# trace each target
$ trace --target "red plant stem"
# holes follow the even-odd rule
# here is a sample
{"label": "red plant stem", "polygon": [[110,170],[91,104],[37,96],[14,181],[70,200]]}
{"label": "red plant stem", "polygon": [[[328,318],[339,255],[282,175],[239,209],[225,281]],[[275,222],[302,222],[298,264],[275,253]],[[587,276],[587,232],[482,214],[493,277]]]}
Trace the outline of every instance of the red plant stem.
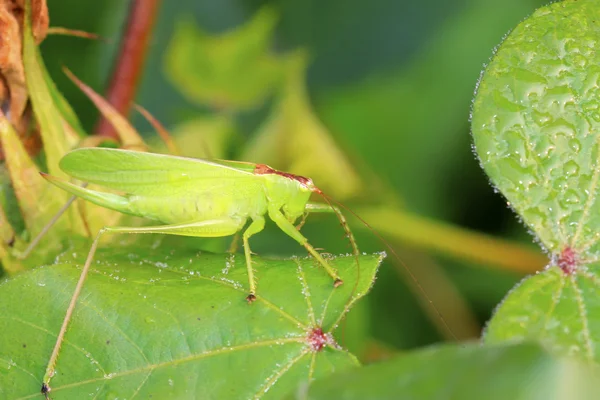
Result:
{"label": "red plant stem", "polygon": [[[127,116],[133,103],[146,55],[149,41],[161,0],[132,0],[126,24],[126,29],[123,36],[117,61],[114,67],[110,83],[106,93],[106,99],[122,115]],[[106,119],[101,118],[96,127],[96,135],[118,139],[117,135],[112,126]]]}

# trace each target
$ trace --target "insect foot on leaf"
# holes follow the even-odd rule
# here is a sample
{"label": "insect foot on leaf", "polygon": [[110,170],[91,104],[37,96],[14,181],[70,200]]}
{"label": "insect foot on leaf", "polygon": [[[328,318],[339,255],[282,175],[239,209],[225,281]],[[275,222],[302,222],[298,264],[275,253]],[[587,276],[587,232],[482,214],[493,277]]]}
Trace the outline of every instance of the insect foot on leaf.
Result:
{"label": "insect foot on leaf", "polygon": [[48,394],[51,390],[51,388],[45,383],[42,384],[41,392],[45,397],[46,399],[50,398],[48,396]]}

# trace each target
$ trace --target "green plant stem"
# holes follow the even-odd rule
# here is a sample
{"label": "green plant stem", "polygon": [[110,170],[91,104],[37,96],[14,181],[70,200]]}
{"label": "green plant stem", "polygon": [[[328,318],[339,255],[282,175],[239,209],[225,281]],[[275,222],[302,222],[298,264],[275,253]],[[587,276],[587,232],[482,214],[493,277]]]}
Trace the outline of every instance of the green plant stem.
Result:
{"label": "green plant stem", "polygon": [[[548,258],[543,254],[518,243],[504,240],[449,224],[425,218],[391,207],[370,207],[358,209],[358,214],[370,223],[373,228],[382,234],[395,240],[409,243],[424,248],[436,250],[446,254],[487,266],[513,271],[525,274],[534,273],[544,268],[548,263]],[[363,225],[357,223],[357,228]]]}

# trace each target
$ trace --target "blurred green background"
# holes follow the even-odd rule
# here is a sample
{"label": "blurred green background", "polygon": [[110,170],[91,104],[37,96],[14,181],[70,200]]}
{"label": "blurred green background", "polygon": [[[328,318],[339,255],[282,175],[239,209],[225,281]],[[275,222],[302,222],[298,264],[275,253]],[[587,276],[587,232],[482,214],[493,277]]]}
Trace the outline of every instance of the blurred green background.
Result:
{"label": "blurred green background", "polygon": [[[149,50],[149,57],[136,100],[172,130],[180,130],[183,123],[203,118],[194,143],[215,141],[208,137],[213,130],[226,131],[225,145],[212,150],[222,156],[237,158],[253,155],[280,168],[296,166],[299,171],[306,170],[325,191],[342,194],[342,201],[356,211],[366,210],[367,220],[376,228],[387,221],[398,234],[381,233],[392,243],[399,256],[414,273],[433,302],[438,305],[455,335],[462,338],[477,335],[502,297],[525,274],[503,265],[503,259],[522,259],[517,253],[489,255],[485,237],[469,236],[471,241],[462,241],[464,228],[523,243],[525,254],[530,247],[531,260],[540,261],[538,248],[500,195],[495,193],[471,151],[469,109],[479,74],[503,36],[545,1],[537,0],[425,0],[421,1],[295,0],[252,1],[230,0],[180,0],[163,2]],[[308,94],[304,106],[293,112],[277,140],[264,136],[266,120],[278,119],[279,89],[268,90],[266,98],[250,107],[216,107],[183,95],[182,89],[193,77],[195,65],[192,59],[187,67],[189,77],[170,68],[174,55],[167,50],[183,20],[214,38],[245,23],[266,6],[275,19],[270,49],[278,61],[303,48],[309,69],[298,67],[291,93],[301,93],[305,81]],[[129,2],[121,0],[101,0],[84,4],[75,0],[53,0],[49,2],[51,25],[99,33],[105,40],[94,41],[53,35],[41,45],[47,68],[90,132],[98,115],[93,105],[61,72],[63,64],[101,93],[111,70]],[[415,289],[398,263],[385,262],[372,293],[347,320],[345,341],[364,361],[387,356],[390,352],[444,340],[436,312],[424,313]],[[350,251],[337,222],[330,216],[311,217],[303,230],[314,245],[332,253]],[[302,249],[271,225],[253,240],[253,250],[263,255],[303,254]],[[386,248],[355,220],[351,222],[361,251],[380,251]],[[327,176],[328,172],[344,171],[335,153],[340,152],[361,183],[353,189],[343,185],[354,180],[350,175]],[[256,76],[241,69],[231,71],[231,81],[247,82]],[[431,235],[420,216],[449,228]],[[460,256],[465,252],[486,254],[499,262],[477,262],[476,258]],[[409,223],[393,223],[396,210],[418,219]],[[131,115],[139,130],[151,133],[149,126],[139,115]],[[193,59],[195,50],[182,44],[182,51]],[[294,138],[285,137],[290,127],[297,127]],[[297,120],[310,121],[304,131]],[[298,153],[281,147],[291,143]],[[322,151],[304,147],[307,141]],[[331,145],[322,135],[333,138],[335,145]]]}

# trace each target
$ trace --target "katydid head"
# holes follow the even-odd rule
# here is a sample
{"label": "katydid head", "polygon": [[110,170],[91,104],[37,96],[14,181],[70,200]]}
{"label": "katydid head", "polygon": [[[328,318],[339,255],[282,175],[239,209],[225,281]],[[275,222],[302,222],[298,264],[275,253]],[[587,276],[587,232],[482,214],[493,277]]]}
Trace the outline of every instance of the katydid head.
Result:
{"label": "katydid head", "polygon": [[296,221],[304,215],[306,211],[306,204],[308,203],[311,193],[312,192],[302,189],[301,189],[288,197],[281,207],[282,211],[286,218],[292,223]]}

